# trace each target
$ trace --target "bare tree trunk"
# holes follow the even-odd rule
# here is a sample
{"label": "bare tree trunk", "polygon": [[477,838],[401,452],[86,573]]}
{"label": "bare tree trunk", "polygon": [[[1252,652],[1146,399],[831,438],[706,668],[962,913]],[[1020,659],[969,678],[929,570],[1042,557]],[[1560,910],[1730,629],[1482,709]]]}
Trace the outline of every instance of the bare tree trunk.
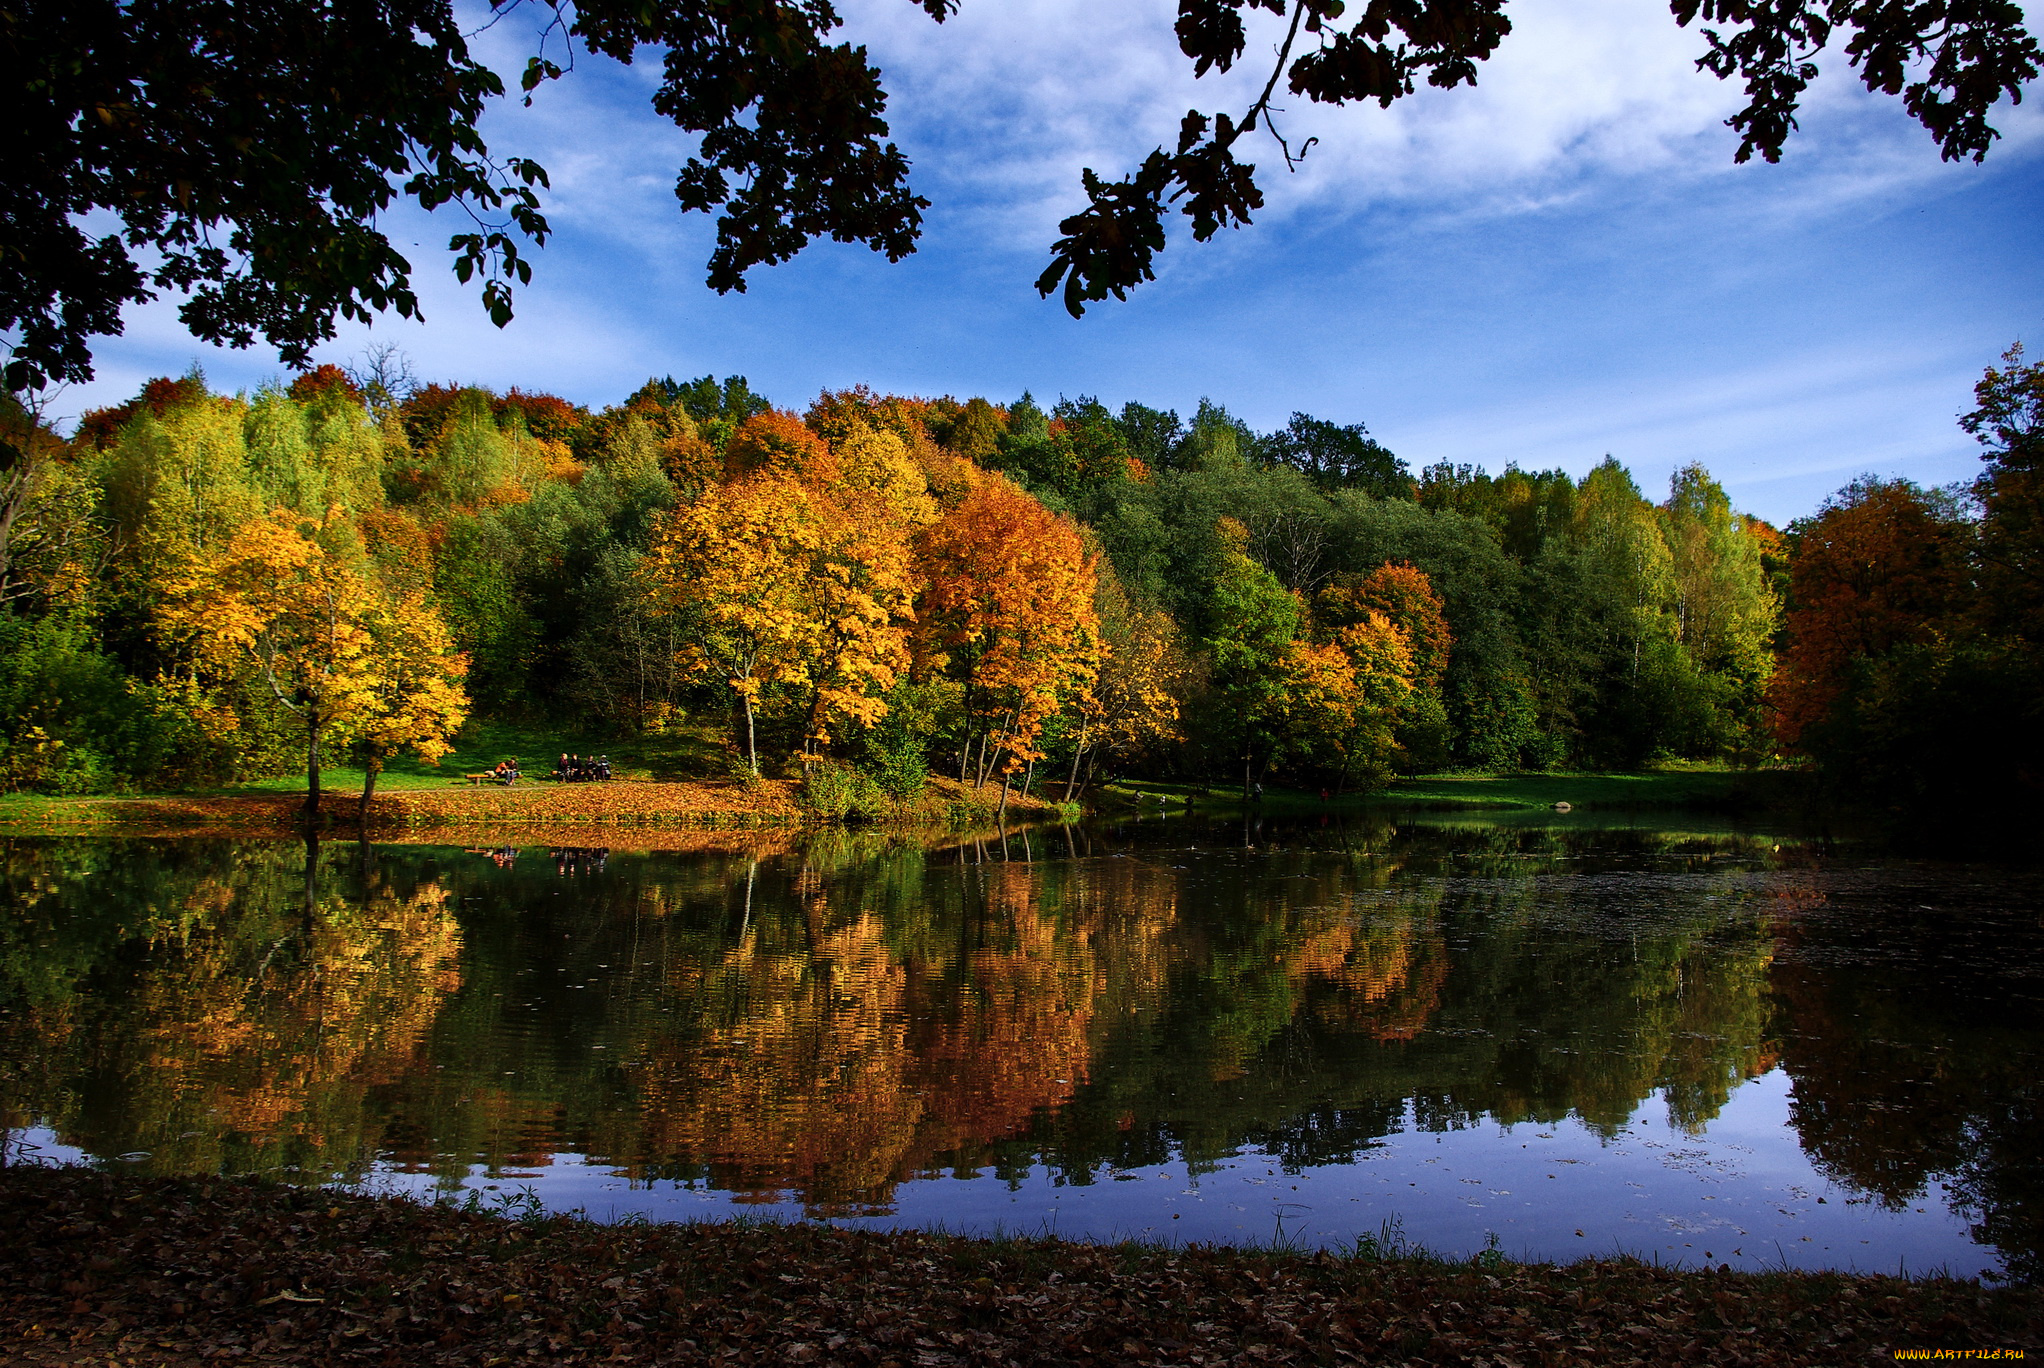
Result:
{"label": "bare tree trunk", "polygon": [[[1006,751],[1006,747],[995,747],[990,758],[987,753],[987,747],[983,738],[979,770],[979,784],[983,785],[990,781],[995,766],[999,765]],[[1002,731],[1007,734],[1015,721],[1015,713],[1003,715],[1000,725]]]}
{"label": "bare tree trunk", "polygon": [[383,757],[380,752],[372,751],[365,765],[365,781],[358,811],[358,824],[366,826],[375,788],[383,763]]}
{"label": "bare tree trunk", "polygon": [[962,787],[965,783],[968,775],[973,738],[971,728],[973,692],[970,677],[968,680],[964,695],[963,715],[966,734],[961,745],[961,760],[959,774],[959,782]]}
{"label": "bare tree trunk", "polygon": [[746,730],[747,758],[752,777],[758,779],[760,772],[757,758],[754,711],[751,694],[747,692],[744,696],[744,703]]}
{"label": "bare tree trunk", "polygon": [[316,708],[309,706],[306,716],[307,724],[307,743],[308,789],[304,812],[307,820],[316,823],[319,817],[321,789],[321,761],[319,741],[319,714]]}
{"label": "bare tree trunk", "polygon": [[1022,796],[1026,799],[1030,794],[1031,786],[1033,782],[1033,774],[1036,757],[1032,756],[1027,765],[1025,772],[1025,779],[1021,791]]}
{"label": "bare tree trunk", "polygon": [[1095,747],[1088,755],[1085,779],[1081,786],[1081,793],[1091,788],[1098,775],[1099,750]]}
{"label": "bare tree trunk", "polygon": [[812,766],[821,756],[816,743],[823,726],[821,690],[817,687],[811,690],[812,697],[810,706],[807,710],[806,734],[804,738],[802,764],[803,774],[806,779]]}

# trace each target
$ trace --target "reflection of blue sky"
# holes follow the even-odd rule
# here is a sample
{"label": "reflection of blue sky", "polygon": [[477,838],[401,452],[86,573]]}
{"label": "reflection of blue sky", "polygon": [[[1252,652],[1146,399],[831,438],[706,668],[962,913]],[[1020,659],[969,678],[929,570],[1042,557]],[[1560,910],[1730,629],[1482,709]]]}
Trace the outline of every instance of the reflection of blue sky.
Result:
{"label": "reflection of blue sky", "polygon": [[[1624,1253],[1666,1264],[1925,1271],[1941,1267],[1963,1277],[1996,1267],[1996,1254],[1973,1243],[1937,1182],[1901,1209],[1889,1210],[1825,1179],[1804,1155],[1789,1117],[1790,1078],[1779,1069],[1735,1089],[1725,1109],[1697,1136],[1673,1128],[1657,1094],[1608,1142],[1575,1120],[1502,1126],[1490,1123],[1437,1134],[1406,1127],[1349,1163],[1287,1171],[1274,1159],[1250,1149],[1192,1175],[1183,1162],[1101,1173],[1091,1185],[1061,1183],[1039,1165],[1014,1187],[985,1170],[962,1178],[938,1173],[899,1184],[889,1215],[839,1220],[845,1226],[941,1228],[956,1233],[1054,1233],[1076,1239],[1265,1244],[1280,1234],[1307,1247],[1345,1248],[1395,1222],[1408,1239],[1453,1257],[1481,1253],[1493,1233],[1506,1256],[1559,1262]],[[725,1191],[670,1182],[631,1183],[609,1162],[561,1152],[543,1166],[490,1174],[478,1166],[463,1185],[491,1206],[531,1191],[551,1210],[583,1210],[601,1221],[637,1214],[656,1221],[731,1218],[803,1219],[801,1204],[736,1201]],[[379,1166],[365,1186],[429,1200],[441,1188],[435,1175]],[[85,1160],[45,1132],[30,1132],[43,1160]]]}
{"label": "reflection of blue sky", "polygon": [[[1654,8],[1607,0],[1531,0],[1513,7],[1516,31],[1475,91],[1427,92],[1392,110],[1291,111],[1286,131],[1322,139],[1296,177],[1273,170],[1274,148],[1254,148],[1272,202],[1255,228],[1200,247],[1178,234],[1157,284],[1076,324],[1029,288],[1084,165],[1119,171],[1167,136],[1188,104],[1242,106],[1242,76],[1195,84],[1171,49],[1165,0],[1105,8],[1082,0],[974,0],[941,29],[903,0],[851,4],[851,36],[870,45],[894,89],[894,129],[934,207],[921,255],[893,268],[864,249],[825,243],[722,300],[700,287],[710,225],[682,219],[667,190],[686,143],[643,103],[653,71],[591,59],[529,111],[508,107],[489,122],[498,149],[534,152],[553,172],[553,240],[508,332],[491,330],[436,248],[455,225],[397,213],[389,227],[419,268],[428,324],[380,326],[434,377],[555,390],[592,405],[615,401],[649,374],[744,373],[778,402],[798,406],[826,385],[996,397],[1090,393],[1186,409],[1209,394],[1265,429],[1296,409],[1368,425],[1407,460],[1586,468],[1609,451],[1658,495],[1677,463],[1704,460],[1752,511],[1786,520],[1864,468],[1944,483],[1977,467],[1954,423],[1982,366],[2044,321],[2044,271],[2035,248],[2043,119],[2031,103],[1996,117],[2007,137],[1985,167],[1941,165],[1927,134],[1835,73],[1818,83],[1784,165],[1731,166],[1733,92],[1691,69],[1700,41]],[[101,379],[62,398],[66,413],[125,397],[144,377],[201,362],[218,385],[250,386],[276,371],[273,358],[200,349],[162,303],[131,313],[129,334],[101,349]],[[507,21],[482,40],[493,61],[514,70],[530,39]],[[365,339],[351,328],[325,354],[344,361]]]}

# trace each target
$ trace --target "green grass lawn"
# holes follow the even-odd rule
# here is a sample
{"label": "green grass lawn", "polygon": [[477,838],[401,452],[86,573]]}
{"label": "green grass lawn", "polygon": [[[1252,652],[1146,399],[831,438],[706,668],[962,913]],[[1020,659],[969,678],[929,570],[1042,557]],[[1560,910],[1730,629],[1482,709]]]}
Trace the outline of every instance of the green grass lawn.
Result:
{"label": "green grass lawn", "polygon": [[[632,736],[475,720],[457,736],[455,748],[435,767],[405,753],[392,758],[378,779],[378,792],[447,788],[467,773],[487,770],[503,759],[517,757],[528,782],[553,771],[561,752],[608,756],[618,778],[670,780],[702,777],[722,773],[723,749],[714,728],[698,728],[652,736]],[[43,816],[58,817],[93,798],[55,798],[33,794],[0,794],[0,819],[29,822]],[[180,791],[179,796],[208,796],[239,793],[304,793],[307,776],[300,771],[223,788]],[[325,793],[360,793],[364,780],[363,770],[344,764],[322,765],[321,786]]]}
{"label": "green grass lawn", "polygon": [[[378,792],[443,788],[460,781],[463,774],[491,769],[501,760],[516,757],[528,783],[553,771],[561,753],[608,756],[618,778],[694,779],[715,771],[721,752],[712,736],[699,730],[645,737],[486,721],[469,723],[457,737],[454,749],[433,766],[407,753],[392,757],[378,780]],[[322,765],[322,789],[331,792],[360,791],[365,777],[363,771],[350,765]],[[302,771],[254,781],[219,792],[305,792],[306,775]]]}

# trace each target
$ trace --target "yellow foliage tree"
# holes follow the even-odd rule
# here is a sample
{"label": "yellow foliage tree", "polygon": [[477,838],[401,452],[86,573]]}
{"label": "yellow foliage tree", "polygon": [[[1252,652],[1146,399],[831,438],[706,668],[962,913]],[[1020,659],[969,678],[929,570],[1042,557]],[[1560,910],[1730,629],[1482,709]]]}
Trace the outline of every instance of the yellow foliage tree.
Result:
{"label": "yellow foliage tree", "polygon": [[681,668],[696,676],[721,673],[744,711],[746,762],[754,778],[760,774],[755,719],[762,688],[774,684],[808,684],[810,655],[817,633],[810,572],[825,531],[809,491],[797,480],[769,469],[707,490],[698,500],[663,519],[644,567],[649,591],[666,607],[696,618],[696,641],[682,653]]}
{"label": "yellow foliage tree", "polygon": [[1080,765],[1089,752],[1125,756],[1178,739],[1179,693],[1192,666],[1180,644],[1177,626],[1166,611],[1133,603],[1109,565],[1101,565],[1094,602],[1100,626],[1101,663],[1093,687],[1078,697],[1079,726],[1064,795],[1069,800],[1076,789]]}
{"label": "yellow foliage tree", "polygon": [[360,817],[366,820],[379,774],[390,756],[408,748],[428,763],[435,763],[451,749],[451,739],[468,716],[469,700],[462,684],[468,670],[468,659],[455,650],[445,620],[414,590],[370,615],[368,624],[374,646],[375,668],[359,725],[357,746],[363,753],[365,780],[360,802]]}
{"label": "yellow foliage tree", "polygon": [[430,754],[444,753],[446,738],[465,715],[466,701],[458,686],[466,663],[448,648],[445,628],[415,594],[393,603],[364,569],[352,527],[336,515],[317,522],[281,509],[245,525],[217,549],[193,551],[165,582],[158,628],[187,652],[196,670],[227,670],[252,662],[279,703],[299,719],[305,731],[308,818],[318,813],[322,746],[363,736],[366,728],[384,746],[413,745]]}
{"label": "yellow foliage tree", "polygon": [[1354,710],[1341,746],[1342,784],[1356,771],[1372,782],[1389,773],[1398,745],[1395,728],[1427,680],[1407,630],[1382,613],[1371,610],[1336,633],[1334,644],[1346,658],[1355,683]]}
{"label": "yellow foliage tree", "polygon": [[683,668],[692,674],[724,673],[742,708],[748,769],[758,776],[757,715],[764,689],[779,686],[807,695],[802,757],[809,764],[843,722],[870,725],[886,713],[883,695],[910,662],[904,625],[912,614],[916,580],[908,537],[937,516],[924,481],[899,434],[855,420],[845,426],[835,449],[787,414],[766,414],[747,421],[732,442],[734,477],[664,519],[646,565],[649,586],[660,603],[695,619],[696,640],[683,655]]}
{"label": "yellow foliage tree", "polygon": [[832,727],[842,720],[870,726],[887,714],[883,695],[910,664],[907,630],[918,586],[910,538],[937,518],[936,506],[904,440],[896,432],[855,420],[844,424],[812,499],[822,531],[809,577],[818,632],[810,667],[812,690],[804,758],[833,741]]}

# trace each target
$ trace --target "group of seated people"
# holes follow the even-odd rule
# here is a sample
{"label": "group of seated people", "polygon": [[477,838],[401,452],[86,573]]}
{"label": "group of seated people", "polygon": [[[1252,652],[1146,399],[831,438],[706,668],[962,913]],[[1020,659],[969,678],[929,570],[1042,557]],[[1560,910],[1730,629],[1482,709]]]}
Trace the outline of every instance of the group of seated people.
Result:
{"label": "group of seated people", "polygon": [[521,776],[516,756],[501,761],[489,771],[491,782],[507,786],[513,785]]}
{"label": "group of seated people", "polygon": [[606,756],[586,757],[563,753],[560,758],[559,767],[548,778],[560,782],[610,781],[613,777],[611,765]]}

